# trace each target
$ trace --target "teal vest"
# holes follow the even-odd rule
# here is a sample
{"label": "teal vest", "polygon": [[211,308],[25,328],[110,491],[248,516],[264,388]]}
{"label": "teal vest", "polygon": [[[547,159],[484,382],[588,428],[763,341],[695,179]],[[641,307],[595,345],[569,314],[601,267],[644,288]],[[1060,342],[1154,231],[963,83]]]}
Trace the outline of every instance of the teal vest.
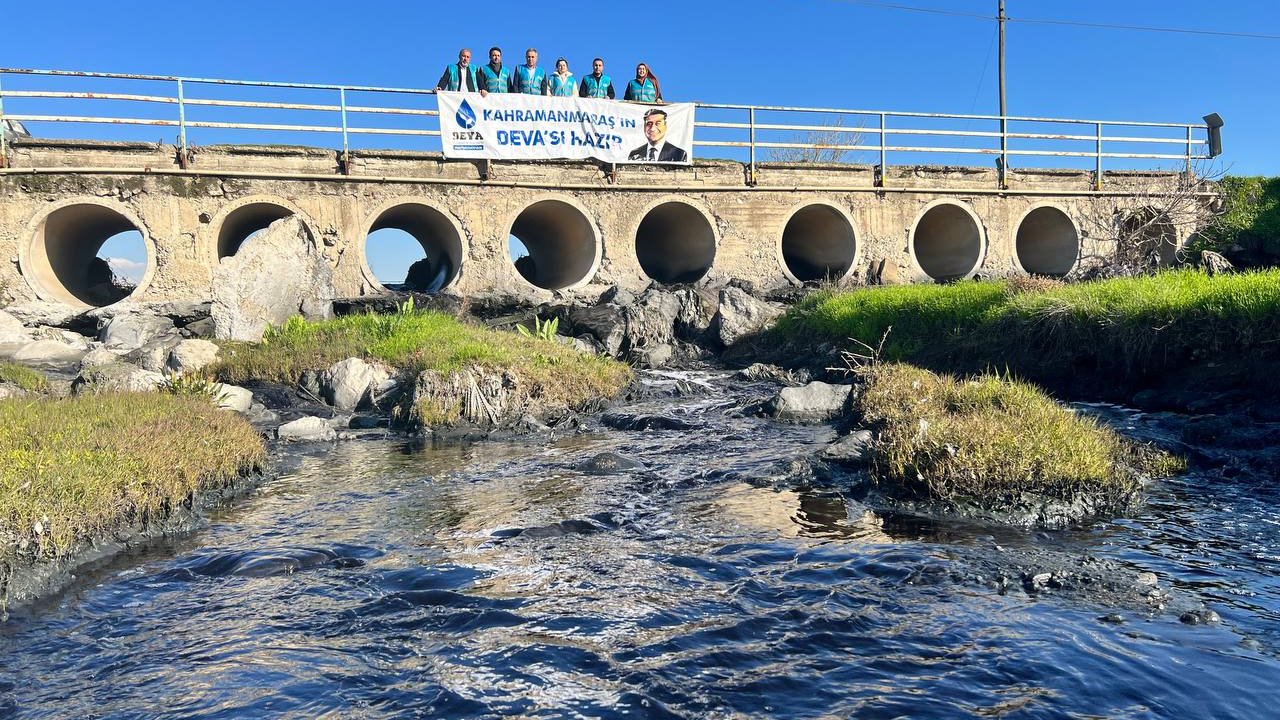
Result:
{"label": "teal vest", "polygon": [[570,73],[564,81],[561,81],[558,74],[554,74],[550,75],[550,83],[551,95],[561,97],[572,97],[576,95],[576,81],[574,76]]}
{"label": "teal vest", "polygon": [[535,68],[531,73],[526,65],[517,67],[515,78],[515,91],[518,93],[538,95],[542,94],[542,85],[545,78],[545,71],[541,68]]}
{"label": "teal vest", "polygon": [[587,93],[586,97],[595,98],[608,98],[608,89],[611,84],[611,79],[607,74],[603,74],[598,81],[593,74],[587,76],[584,80],[587,89]]}
{"label": "teal vest", "polygon": [[[446,70],[449,76],[448,86],[444,89],[451,91],[467,91],[467,88],[461,79],[460,69],[459,64],[455,63],[449,65]],[[469,65],[467,69],[468,73],[472,81],[472,85],[478,89],[480,86],[476,79],[476,67]]]}
{"label": "teal vest", "polygon": [[480,68],[481,87],[491,93],[504,93],[508,92],[509,71],[505,66],[501,67],[499,72],[495,75],[492,69],[488,64]]}
{"label": "teal vest", "polygon": [[657,98],[656,95],[656,87],[649,78],[645,78],[642,84],[633,79],[628,84],[628,94],[631,100],[646,102],[655,102]]}

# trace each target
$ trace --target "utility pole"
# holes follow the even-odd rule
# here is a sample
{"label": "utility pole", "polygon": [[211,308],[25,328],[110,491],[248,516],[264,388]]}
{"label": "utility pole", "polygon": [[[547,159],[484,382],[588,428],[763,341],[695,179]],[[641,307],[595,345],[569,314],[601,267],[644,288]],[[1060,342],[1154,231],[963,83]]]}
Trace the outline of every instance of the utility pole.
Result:
{"label": "utility pole", "polygon": [[1005,26],[1007,18],[1005,7],[1005,0],[998,0],[999,58],[998,62],[999,88],[999,103],[1001,146],[999,173],[999,183],[1001,189],[1007,189],[1007,175],[1008,151],[1006,91],[1005,56]]}

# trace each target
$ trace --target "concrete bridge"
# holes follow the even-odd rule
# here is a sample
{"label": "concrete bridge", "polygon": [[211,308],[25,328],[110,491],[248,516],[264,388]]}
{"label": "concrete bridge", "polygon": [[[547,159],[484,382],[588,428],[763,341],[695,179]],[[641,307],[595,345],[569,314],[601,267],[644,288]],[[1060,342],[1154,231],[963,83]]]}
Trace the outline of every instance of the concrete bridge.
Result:
{"label": "concrete bridge", "polygon": [[[1090,171],[1009,170],[1008,189],[1001,189],[994,170],[960,167],[892,167],[880,178],[873,166],[761,163],[699,161],[689,167],[607,166],[589,162],[479,163],[446,160],[435,152],[351,151],[341,175],[335,150],[280,146],[208,146],[178,168],[173,146],[162,144],[16,139],[9,146],[9,167],[0,173],[0,286],[15,299],[45,299],[82,307],[103,302],[89,294],[91,262],[107,238],[124,230],[138,229],[148,252],[146,271],[132,297],[142,301],[209,298],[214,268],[252,233],[283,217],[297,215],[324,247],[339,295],[362,296],[385,292],[365,260],[366,237],[379,228],[399,228],[414,236],[452,290],[466,295],[506,287],[537,292],[613,284],[636,290],[648,284],[743,279],[768,285],[835,279],[923,282],[981,275],[1064,274],[1091,256],[1106,256],[1114,250],[1116,224],[1142,217],[1167,257],[1184,240],[1188,230],[1159,203],[1183,182],[1179,174],[1108,171],[1106,190],[1098,190]],[[519,237],[529,250],[533,269],[518,270],[508,252],[508,235]]]}

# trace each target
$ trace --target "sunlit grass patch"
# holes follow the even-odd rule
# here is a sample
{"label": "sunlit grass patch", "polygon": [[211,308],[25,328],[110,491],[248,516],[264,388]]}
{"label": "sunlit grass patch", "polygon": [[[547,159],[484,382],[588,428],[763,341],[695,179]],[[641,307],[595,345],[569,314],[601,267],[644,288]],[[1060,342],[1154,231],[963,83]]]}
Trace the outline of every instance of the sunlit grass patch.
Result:
{"label": "sunlit grass patch", "polygon": [[987,503],[1029,494],[1069,502],[1086,495],[1102,506],[1124,506],[1139,491],[1142,475],[1165,476],[1182,470],[1182,461],[1163,452],[1134,444],[1089,417],[1083,417],[1060,405],[1032,385],[991,375],[960,379],[901,364],[885,364],[862,370],[866,383],[853,408],[863,422],[878,430],[875,458],[876,475],[908,497],[954,503]]}
{"label": "sunlit grass patch", "polygon": [[47,378],[40,372],[16,363],[5,361],[0,361],[0,383],[10,383],[28,392],[45,392],[48,388]]}
{"label": "sunlit grass patch", "polygon": [[[295,384],[306,371],[319,371],[352,356],[389,363],[411,379],[424,371],[433,371],[445,376],[475,367],[511,373],[528,395],[544,405],[576,408],[596,399],[613,397],[631,380],[629,366],[608,358],[580,352],[570,346],[532,336],[468,325],[442,313],[408,311],[383,315],[354,315],[311,323],[295,317],[280,328],[268,332],[262,343],[226,343],[222,360],[211,370],[221,381],[235,384],[257,379]],[[451,408],[419,408],[424,420],[446,421],[454,415]]]}
{"label": "sunlit grass patch", "polygon": [[174,508],[188,502],[199,491],[223,486],[258,466],[265,456],[262,442],[249,423],[236,414],[218,410],[205,399],[157,394],[105,394],[62,399],[0,400],[0,568],[18,552],[37,559],[59,558],[79,541],[103,538],[132,523],[164,517]]}

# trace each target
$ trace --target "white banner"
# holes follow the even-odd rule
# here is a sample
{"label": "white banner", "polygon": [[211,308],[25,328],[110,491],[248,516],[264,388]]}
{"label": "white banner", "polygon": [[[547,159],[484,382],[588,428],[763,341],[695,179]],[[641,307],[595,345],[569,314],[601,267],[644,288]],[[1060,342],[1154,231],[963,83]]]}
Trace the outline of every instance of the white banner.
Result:
{"label": "white banner", "polygon": [[694,104],[688,103],[649,106],[611,100],[498,93],[489,94],[437,92],[443,150],[446,157],[481,159],[596,159],[611,163],[648,162],[688,165],[692,158],[694,118]]}

